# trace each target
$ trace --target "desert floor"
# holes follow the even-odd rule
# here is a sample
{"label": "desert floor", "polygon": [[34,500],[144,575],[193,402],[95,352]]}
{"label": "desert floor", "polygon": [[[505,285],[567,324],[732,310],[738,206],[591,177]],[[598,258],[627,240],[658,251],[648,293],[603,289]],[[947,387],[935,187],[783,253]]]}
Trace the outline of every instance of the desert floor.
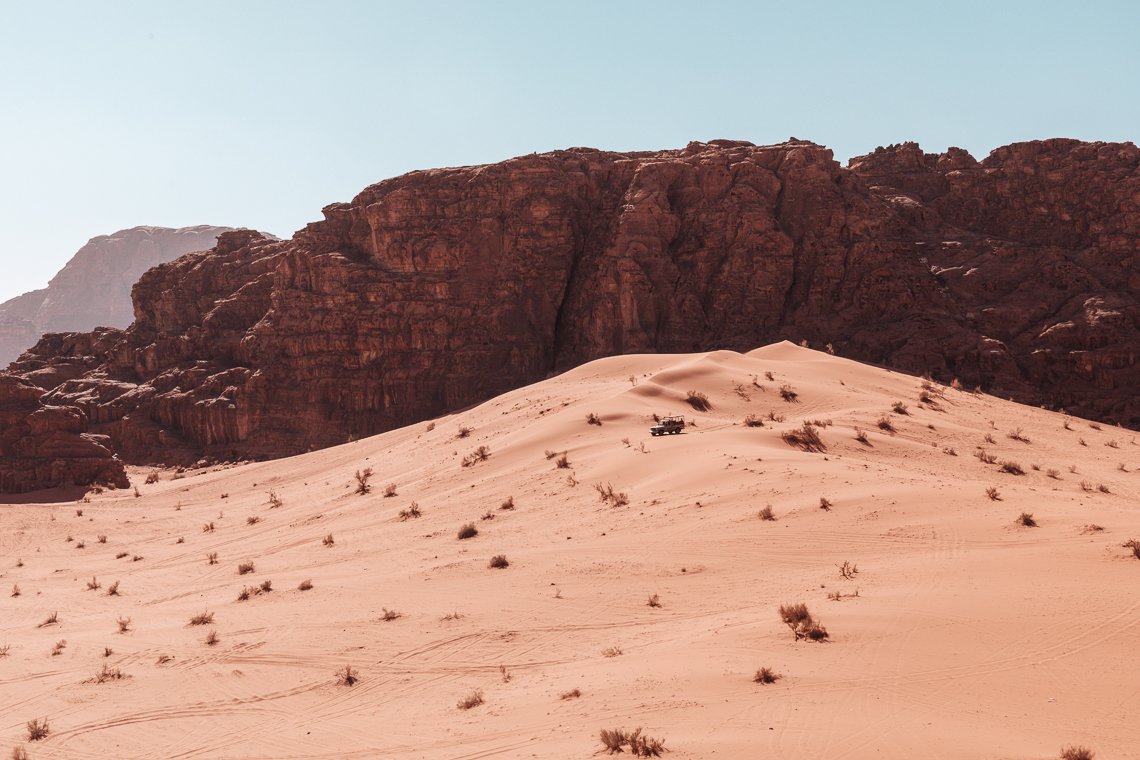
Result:
{"label": "desert floor", "polygon": [[[297,458],[174,474],[145,485],[146,469],[131,472],[138,490],[104,491],[79,502],[48,491],[0,504],[0,753],[23,747],[31,758],[585,758],[604,754],[599,730],[643,728],[676,758],[1056,758],[1065,744],[1085,745],[1102,758],[1140,758],[1140,561],[1124,543],[1140,536],[1140,450],[1133,433],[942,386],[923,391],[922,380],[783,343],[749,352],[617,357],[598,361],[447,417]],[[801,602],[827,627],[827,641],[798,640],[777,614],[781,605]],[[826,450],[805,452],[780,436],[814,419]],[[694,425],[679,435],[650,437],[653,414],[683,413]],[[49,736],[29,742],[26,722],[46,718]],[[711,408],[698,412],[685,399],[689,390],[705,393]],[[354,473],[370,467],[370,493],[358,494]],[[772,685],[753,682],[761,666],[783,676]],[[337,683],[346,665],[356,670],[355,685]],[[484,702],[467,710],[457,704],[478,691]],[[479,534],[461,541],[457,532],[470,522]],[[608,485],[629,504],[600,498]],[[1019,463],[1025,474],[1003,472],[1002,462]],[[102,669],[125,676],[95,680]],[[1031,512],[1036,528],[1016,522]],[[776,520],[757,517],[769,505]]]}

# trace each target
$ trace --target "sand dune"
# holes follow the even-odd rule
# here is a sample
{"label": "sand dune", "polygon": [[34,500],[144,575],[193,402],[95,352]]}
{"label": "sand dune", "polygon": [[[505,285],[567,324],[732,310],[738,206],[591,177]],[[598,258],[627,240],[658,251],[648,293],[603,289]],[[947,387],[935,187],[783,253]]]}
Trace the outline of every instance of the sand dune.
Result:
{"label": "sand dune", "polygon": [[[1066,744],[1084,744],[1103,758],[1140,757],[1135,652],[1140,651],[1140,562],[1122,543],[1140,536],[1140,450],[1132,433],[939,386],[929,404],[920,402],[921,380],[783,343],[749,352],[613,357],[444,418],[293,459],[195,472],[144,486],[145,471],[131,473],[138,490],[94,493],[86,503],[26,500],[1,506],[0,687],[0,750],[24,746],[31,758],[582,758],[602,753],[599,730],[641,727],[678,758],[1050,758]],[[822,643],[797,640],[777,614],[781,604],[804,602],[831,635]],[[826,450],[805,453],[780,436],[814,419]],[[650,437],[651,416],[676,413],[695,423],[681,435]],[[46,717],[52,732],[42,741],[27,741],[26,721]],[[371,493],[356,494],[354,472],[372,467]],[[685,399],[691,389],[705,394],[712,408],[697,412]],[[353,686],[338,685],[336,673],[349,664],[360,678]],[[601,499],[596,484],[628,496],[625,506]],[[783,676],[772,685],[752,681],[762,665]],[[272,589],[239,601],[239,591],[266,582]],[[92,683],[104,665],[126,677]],[[467,710],[456,705],[477,691],[484,702]],[[459,541],[457,531],[469,522],[479,535]],[[1002,472],[1001,462],[1019,463],[1025,474]],[[988,465],[974,456],[980,446],[997,459]],[[844,561],[859,569],[850,579],[839,574]],[[778,391],[786,383],[798,394],[790,403]],[[462,465],[482,445],[488,458]],[[744,425],[749,414],[766,420],[763,428]],[[422,516],[399,519],[415,503]],[[1037,528],[1015,522],[1031,512]],[[488,567],[500,553],[510,566]],[[206,611],[213,623],[189,624]],[[768,505],[777,520],[757,518]]]}

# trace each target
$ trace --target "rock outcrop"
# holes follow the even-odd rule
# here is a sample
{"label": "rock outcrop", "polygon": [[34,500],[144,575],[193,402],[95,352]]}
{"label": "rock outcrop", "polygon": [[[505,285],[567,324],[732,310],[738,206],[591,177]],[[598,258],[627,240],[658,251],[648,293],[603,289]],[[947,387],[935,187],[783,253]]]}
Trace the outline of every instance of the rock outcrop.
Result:
{"label": "rock outcrop", "polygon": [[832,348],[841,355],[977,386],[1027,403],[1062,406],[1081,416],[1138,425],[1140,314],[1137,307],[1140,155],[1135,146],[1058,140],[1008,146],[979,163],[962,150],[927,155],[913,145],[891,146],[840,167],[825,148],[796,139],[775,147],[720,140],[671,151],[620,154],[576,148],[484,166],[416,172],[369,186],[350,203],[337,203],[290,241],[274,241],[249,231],[223,233],[216,247],[149,270],[134,288],[135,322],[129,329],[47,336],[11,368],[47,392],[42,403],[80,409],[128,462],[185,462],[206,454],[224,458],[277,456],[335,444],[430,417],[602,356],[632,352],[683,352],[723,348],[746,350],[784,338]]}
{"label": "rock outcrop", "polygon": [[32,291],[0,304],[0,367],[6,366],[47,332],[87,332],[99,326],[125,328],[133,321],[133,308],[130,296],[132,286],[145,271],[156,265],[169,262],[187,253],[213,248],[218,235],[233,228],[202,225],[177,229],[141,226],[90,239],[52,279],[47,288]]}

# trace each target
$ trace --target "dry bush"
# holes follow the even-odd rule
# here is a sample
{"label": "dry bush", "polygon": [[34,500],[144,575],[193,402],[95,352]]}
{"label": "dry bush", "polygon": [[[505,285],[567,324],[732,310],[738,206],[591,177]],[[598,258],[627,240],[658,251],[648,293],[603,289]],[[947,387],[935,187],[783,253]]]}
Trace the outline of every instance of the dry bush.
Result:
{"label": "dry bush", "polygon": [[1008,434],[1008,438],[1018,441],[1026,443],[1031,443],[1030,439],[1024,435],[1021,427],[1017,427],[1014,431]]}
{"label": "dry bush", "polygon": [[500,508],[502,510],[513,510],[515,507],[513,499],[513,496],[509,496],[506,500],[501,503]]}
{"label": "dry bush", "polygon": [[368,482],[372,474],[372,467],[367,467],[363,471],[357,470],[354,474],[354,479],[358,482],[354,492],[361,495],[367,494],[372,490]]}
{"label": "dry bush", "polygon": [[1118,444],[1115,440],[1111,440],[1104,443],[1105,446],[1108,447],[1114,448],[1118,448]]}
{"label": "dry bush", "polygon": [[629,498],[627,494],[623,492],[615,492],[612,483],[608,483],[604,488],[600,482],[595,484],[595,488],[599,493],[602,501],[610,502],[612,506],[618,507],[623,506],[629,503]]}
{"label": "dry bush", "polygon": [[498,569],[508,567],[509,563],[505,555],[499,554],[501,555],[496,555],[490,560],[489,567]]}
{"label": "dry bush", "polygon": [[419,518],[422,513],[418,505],[418,503],[413,501],[408,509],[402,510],[398,513],[398,517],[401,521],[405,521],[411,519]]}
{"label": "dry bush", "polygon": [[322,540],[322,544],[326,547],[330,547],[335,544],[335,540],[332,533],[328,533]]}
{"label": "dry bush", "polygon": [[648,596],[647,606],[658,608],[662,606],[659,600],[659,594],[653,594]]}
{"label": "dry bush", "polygon": [[[1130,539],[1129,541],[1123,544],[1123,547],[1131,549],[1134,555],[1138,559],[1140,559],[1140,541]],[[1098,526],[1089,526],[1102,530],[1104,530]]]}
{"label": "dry bush", "polygon": [[97,542],[101,544],[106,544],[107,540],[107,536],[104,534],[101,534],[97,535]]}
{"label": "dry bush", "polygon": [[264,580],[260,585],[260,591],[264,593],[268,593],[272,591],[272,580]]}
{"label": "dry bush", "polygon": [[0,645],[0,657],[4,657],[9,655],[10,644]]}
{"label": "dry bush", "polygon": [[203,525],[203,532],[213,532],[215,529],[215,525],[212,521]]}
{"label": "dry bush", "polygon": [[553,459],[558,456],[558,452],[553,451],[549,450],[545,450],[544,455],[547,460]]}
{"label": "dry bush", "polygon": [[620,656],[623,654],[623,650],[617,646],[613,646],[602,650],[603,656],[609,658]]}
{"label": "dry bush", "polygon": [[560,699],[565,700],[581,697],[581,692],[579,688],[575,688],[571,690],[564,692],[560,694]]}
{"label": "dry bush", "polygon": [[76,547],[74,548],[80,549],[84,549],[85,547],[85,542],[81,540],[80,541],[76,543]]}
{"label": "dry bush", "polygon": [[813,621],[808,626],[803,629],[803,637],[812,641],[819,642],[829,638],[829,633],[823,625],[817,621]]}
{"label": "dry bush", "polygon": [[975,453],[976,458],[981,462],[985,464],[994,464],[997,460],[995,455],[990,454],[984,449],[978,449]]}
{"label": "dry bush", "polygon": [[118,627],[120,633],[124,633],[130,630],[129,625],[131,621],[130,617],[121,617],[116,620]]}
{"label": "dry bush", "polygon": [[781,605],[778,612],[781,619],[796,634],[797,640],[800,636],[800,632],[804,626],[813,621],[813,619],[805,603],[794,603],[796,604]]}
{"label": "dry bush", "polygon": [[268,493],[268,497],[270,504],[270,508],[278,508],[284,505],[282,501],[275,492],[271,490]]}
{"label": "dry bush", "polygon": [[31,756],[27,752],[25,748],[21,746],[22,747],[14,747],[11,754],[11,760],[31,760]]}
{"label": "dry bush", "polygon": [[347,665],[336,673],[337,683],[340,685],[351,686],[358,682],[359,678],[357,672],[351,665]]}
{"label": "dry bush", "polygon": [[103,658],[108,658],[114,654],[113,650],[109,647],[104,647],[103,654]]}
{"label": "dry bush", "polygon": [[256,593],[256,589],[253,589],[249,587],[243,587],[239,593],[237,599],[237,601],[241,602],[246,601],[250,598],[252,594]]}
{"label": "dry bush", "polygon": [[826,452],[826,446],[819,435],[809,422],[804,422],[801,427],[782,432],[780,436],[785,442],[806,452]]}
{"label": "dry bush", "polygon": [[462,460],[462,467],[473,467],[476,463],[487,460],[491,453],[489,447],[482,445]]}
{"label": "dry bush", "polygon": [[897,414],[904,415],[909,415],[908,408],[905,404],[900,401],[897,401],[892,404],[892,411]]}
{"label": "dry bush", "polygon": [[107,590],[106,595],[110,596],[114,596],[118,595],[118,592],[120,581],[117,580],[109,586]]}
{"label": "dry bush", "polygon": [[945,454],[953,456],[957,456],[956,451],[953,447],[944,447],[941,451]]}
{"label": "dry bush", "polygon": [[774,376],[772,372],[768,371],[764,372],[766,379],[770,381],[774,381]]}
{"label": "dry bush", "polygon": [[774,514],[771,505],[767,505],[760,510],[758,515],[759,519],[767,521],[774,521],[777,519]]}
{"label": "dry bush", "polygon": [[841,576],[846,579],[851,579],[859,572],[857,566],[852,564],[848,561],[844,561],[842,565],[837,565]]}
{"label": "dry bush", "polygon": [[51,651],[51,656],[57,656],[61,654],[63,650],[66,646],[66,640],[59,640],[53,647]]}
{"label": "dry bush", "polygon": [[158,471],[151,471],[147,476],[145,480],[145,484],[151,484],[158,483],[160,479]]}
{"label": "dry bush", "polygon": [[457,705],[458,709],[467,710],[484,703],[483,691],[479,690],[476,690],[466,697],[458,701]]}
{"label": "dry bush", "polygon": [[207,554],[208,564],[211,565],[218,564],[218,552],[214,551]]}
{"label": "dry bush", "polygon": [[762,419],[758,418],[753,414],[749,414],[744,418],[743,424],[747,427],[763,427],[764,423]]}
{"label": "dry bush", "polygon": [[833,505],[831,501],[825,497],[821,497],[819,507],[825,511],[829,511]]}
{"label": "dry bush", "polygon": [[190,618],[190,625],[205,625],[213,623],[214,614],[207,611],[196,614]]}
{"label": "dry bush", "polygon": [[129,552],[120,552],[116,554],[116,559],[120,559],[129,556]]}
{"label": "dry bush", "polygon": [[660,757],[662,752],[667,751],[664,745],[664,741],[641,735],[642,728],[638,728],[628,733],[620,729],[608,730],[603,728],[600,732],[600,737],[603,744],[610,754],[623,752],[622,746],[628,746],[631,754],[635,757]]}
{"label": "dry bush", "polygon": [[877,425],[880,429],[891,432],[894,432],[895,429],[892,422],[888,417],[884,415],[877,420]]}
{"label": "dry bush", "polygon": [[176,544],[183,544],[185,541],[184,537],[179,537],[179,539],[177,539]]}
{"label": "dry bush", "polygon": [[1062,748],[1060,755],[1061,760],[1093,760],[1095,757],[1095,752],[1088,748],[1081,745],[1069,745]]}
{"label": "dry bush", "polygon": [[45,627],[49,625],[58,623],[58,612],[53,612],[41,623],[36,627]]}
{"label": "dry bush", "polygon": [[390,610],[386,608],[382,608],[382,613],[381,620],[389,622],[402,617],[402,613],[395,610]]}
{"label": "dry bush", "polygon": [[1087,446],[1087,444],[1083,438],[1079,438],[1078,440],[1079,444],[1083,446]]}
{"label": "dry bush", "polygon": [[1038,463],[1031,463],[1031,469],[1035,471],[1040,471],[1041,467]]}
{"label": "dry bush", "polygon": [[138,498],[141,497],[141,494],[136,485],[135,487],[134,485],[133,490],[134,497]]}
{"label": "dry bush", "polygon": [[1017,519],[1016,522],[1021,525],[1027,527],[1037,527],[1037,524],[1031,513],[1022,512]]}
{"label": "dry bush", "polygon": [[35,719],[28,721],[26,725],[28,733],[28,741],[38,741],[47,737],[50,732],[49,724],[46,718],[41,719]]}
{"label": "dry bush", "polygon": [[251,516],[247,518],[247,524],[252,525],[257,524],[261,518],[257,516]]}
{"label": "dry bush", "polygon": [[987,488],[985,492],[988,497],[992,500],[1000,500],[1000,496],[998,490],[993,486]]}
{"label": "dry bush", "polygon": [[459,438],[465,438],[469,436],[472,431],[473,433],[473,428],[462,425],[458,427],[457,436]]}
{"label": "dry bush", "polygon": [[306,579],[299,584],[298,590],[305,591],[312,589],[313,585],[310,579]]}
{"label": "dry bush", "polygon": [[781,397],[788,402],[794,402],[798,399],[798,394],[792,386],[788,384],[783,384],[779,390]]}
{"label": "dry bush", "polygon": [[1088,492],[1092,492],[1093,488],[1092,484],[1087,481],[1083,480],[1079,484],[1082,491]]}
{"label": "dry bush", "polygon": [[96,577],[93,577],[92,580],[87,582],[87,590],[96,590],[101,588],[101,584],[98,582]]}
{"label": "dry bush", "polygon": [[855,429],[855,440],[856,440],[865,445],[870,445],[866,432],[857,426]]}
{"label": "dry bush", "polygon": [[1097,490],[1101,492],[1107,494],[1111,492],[1108,486],[1104,484],[1097,484]]}
{"label": "dry bush", "polygon": [[562,469],[567,469],[571,466],[567,457],[567,456],[564,452],[556,461],[556,467]]}
{"label": "dry bush", "polygon": [[216,630],[212,630],[207,636],[204,641],[205,644],[209,646],[213,646],[219,643],[220,639],[217,634]]}
{"label": "dry bush", "polygon": [[478,531],[474,523],[467,523],[460,528],[457,535],[458,539],[461,540],[472,538],[478,535]]}
{"label": "dry bush", "polygon": [[991,444],[995,444],[996,442],[991,433],[986,433],[983,438],[984,442]]}
{"label": "dry bush", "polygon": [[384,493],[383,492],[384,497],[395,497],[397,494],[397,487],[395,483],[390,483],[385,486]]}
{"label": "dry bush", "polygon": [[12,592],[11,597],[18,597],[22,594],[19,589],[18,584],[14,584]]}
{"label": "dry bush", "polygon": [[1014,475],[1024,475],[1025,472],[1019,463],[1011,461],[1002,461],[1000,467],[1001,471]]}
{"label": "dry bush", "polygon": [[480,519],[485,521],[490,520],[495,518],[495,514],[489,509]]}
{"label": "dry bush", "polygon": [[761,667],[756,673],[753,680],[757,683],[766,684],[772,684],[782,678],[783,676],[774,672],[770,667]]}
{"label": "dry bush", "polygon": [[107,663],[103,663],[101,670],[92,678],[88,682],[100,684],[115,680],[120,680],[126,677],[119,668],[110,668]]}
{"label": "dry bush", "polygon": [[705,394],[699,391],[693,390],[688,390],[685,401],[693,408],[697,411],[706,412],[710,410],[712,406]]}
{"label": "dry bush", "polygon": [[173,660],[173,656],[163,654],[158,657],[156,661],[156,665],[163,665]]}
{"label": "dry bush", "polygon": [[602,425],[602,421],[597,414],[591,412],[587,414],[585,418],[588,424],[600,426]]}
{"label": "dry bush", "polygon": [[253,561],[248,561],[241,563],[238,567],[238,574],[241,575],[247,574],[253,572],[255,568]]}
{"label": "dry bush", "polygon": [[1099,431],[1102,429],[1100,425],[1098,423],[1094,422],[1090,422],[1089,425],[1090,428]]}
{"label": "dry bush", "polygon": [[436,426],[436,424],[434,421],[430,421],[426,427],[426,432],[430,432],[434,430]]}

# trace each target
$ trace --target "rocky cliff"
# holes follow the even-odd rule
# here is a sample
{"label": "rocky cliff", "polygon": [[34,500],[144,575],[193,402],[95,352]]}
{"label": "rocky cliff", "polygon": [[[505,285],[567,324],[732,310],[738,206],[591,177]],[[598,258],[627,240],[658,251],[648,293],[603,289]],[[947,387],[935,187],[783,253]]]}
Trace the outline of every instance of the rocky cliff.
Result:
{"label": "rocky cliff", "polygon": [[29,292],[0,304],[0,367],[6,366],[47,332],[89,331],[99,326],[126,328],[134,318],[130,294],[132,286],[146,270],[190,252],[207,250],[214,246],[218,235],[233,228],[201,225],[176,229],[142,226],[90,239],[52,279],[47,288]]}
{"label": "rocky cliff", "polygon": [[26,381],[48,390],[41,403],[78,408],[128,461],[184,461],[208,453],[218,457],[277,456],[329,445],[430,417],[601,356],[627,352],[680,352],[724,348],[747,350],[779,339],[805,340],[850,357],[971,384],[1027,403],[1063,406],[1086,417],[1138,424],[1140,318],[1137,308],[1140,159],[1136,146],[1056,140],[1008,146],[979,162],[961,150],[927,155],[913,145],[891,146],[840,167],[826,148],[796,140],[771,147],[731,141],[691,144],[684,150],[622,154],[577,148],[476,167],[416,172],[372,185],[351,201],[325,207],[323,219],[281,243],[247,231],[223,233],[214,248],[147,271],[134,288],[135,322],[129,329],[47,336],[12,367]]}

